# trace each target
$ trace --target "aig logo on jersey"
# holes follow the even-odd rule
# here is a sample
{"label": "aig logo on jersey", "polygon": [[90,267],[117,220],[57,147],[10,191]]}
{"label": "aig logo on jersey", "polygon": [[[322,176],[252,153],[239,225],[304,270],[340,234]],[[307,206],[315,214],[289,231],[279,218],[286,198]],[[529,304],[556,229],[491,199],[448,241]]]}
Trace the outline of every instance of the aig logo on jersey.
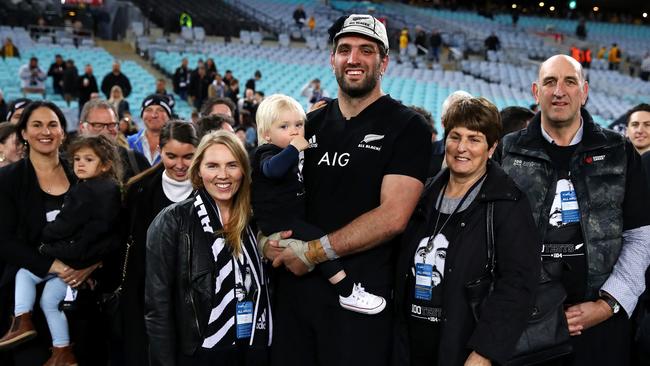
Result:
{"label": "aig logo on jersey", "polygon": [[359,143],[358,147],[372,150],[379,151],[381,150],[381,146],[376,145],[381,144],[381,140],[383,140],[385,135],[369,134],[364,137],[364,139]]}

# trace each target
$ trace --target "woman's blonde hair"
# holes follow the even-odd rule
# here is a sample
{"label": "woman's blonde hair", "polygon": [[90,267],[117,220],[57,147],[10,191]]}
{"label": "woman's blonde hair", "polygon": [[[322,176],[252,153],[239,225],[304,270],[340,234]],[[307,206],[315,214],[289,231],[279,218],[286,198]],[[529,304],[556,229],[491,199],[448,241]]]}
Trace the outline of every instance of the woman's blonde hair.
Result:
{"label": "woman's blonde hair", "polygon": [[113,96],[113,92],[118,90],[121,96],[121,97],[119,100],[125,99],[124,94],[122,88],[118,85],[114,85],[111,89],[109,95],[109,97],[108,101],[110,102],[114,102],[116,100]]}
{"label": "woman's blonde hair", "polygon": [[252,215],[251,202],[250,198],[251,194],[251,170],[248,155],[241,141],[231,132],[220,130],[206,134],[201,140],[189,168],[189,176],[194,189],[199,189],[204,187],[202,178],[200,176],[200,166],[204,158],[206,150],[211,147],[218,144],[225,145],[235,158],[242,172],[242,180],[239,188],[232,199],[232,204],[229,222],[224,224],[223,233],[225,238],[233,253],[237,255],[241,252],[242,242],[241,238],[247,227]]}
{"label": "woman's blonde hair", "polygon": [[306,115],[302,106],[294,98],[281,94],[274,94],[268,97],[267,97],[260,103],[256,112],[256,118],[259,146],[270,142],[264,139],[264,135],[270,131],[273,123],[279,121],[281,112],[286,111],[294,111],[300,114],[303,121],[306,120]]}

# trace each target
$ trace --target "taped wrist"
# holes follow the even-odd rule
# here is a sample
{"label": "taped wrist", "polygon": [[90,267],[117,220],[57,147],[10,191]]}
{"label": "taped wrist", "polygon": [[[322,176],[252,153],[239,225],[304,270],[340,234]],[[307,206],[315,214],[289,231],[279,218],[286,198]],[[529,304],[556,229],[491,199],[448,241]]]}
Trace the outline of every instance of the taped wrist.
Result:
{"label": "taped wrist", "polygon": [[307,249],[306,256],[308,260],[315,264],[326,262],[326,261],[338,258],[338,256],[332,248],[327,234],[319,239],[310,241],[307,244]]}

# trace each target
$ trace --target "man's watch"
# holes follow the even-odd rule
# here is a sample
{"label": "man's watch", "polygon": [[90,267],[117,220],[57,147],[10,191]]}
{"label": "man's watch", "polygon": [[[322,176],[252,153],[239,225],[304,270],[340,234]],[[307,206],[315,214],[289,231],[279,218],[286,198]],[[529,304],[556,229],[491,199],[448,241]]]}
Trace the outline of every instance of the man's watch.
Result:
{"label": "man's watch", "polygon": [[611,307],[613,314],[617,314],[620,310],[621,307],[617,300],[607,292],[601,290],[600,292],[599,290],[599,298],[606,302],[606,303]]}

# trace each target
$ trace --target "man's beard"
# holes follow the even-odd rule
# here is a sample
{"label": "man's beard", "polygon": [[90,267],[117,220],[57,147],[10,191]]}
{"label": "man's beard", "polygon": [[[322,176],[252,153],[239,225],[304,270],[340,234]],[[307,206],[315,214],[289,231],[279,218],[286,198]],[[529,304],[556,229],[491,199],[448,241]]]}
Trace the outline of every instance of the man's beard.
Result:
{"label": "man's beard", "polygon": [[357,86],[353,86],[349,84],[345,79],[345,71],[341,74],[337,73],[336,78],[338,84],[341,90],[347,95],[351,97],[356,98],[362,97],[370,93],[377,85],[377,81],[376,74],[371,74],[361,82],[361,84]]}

